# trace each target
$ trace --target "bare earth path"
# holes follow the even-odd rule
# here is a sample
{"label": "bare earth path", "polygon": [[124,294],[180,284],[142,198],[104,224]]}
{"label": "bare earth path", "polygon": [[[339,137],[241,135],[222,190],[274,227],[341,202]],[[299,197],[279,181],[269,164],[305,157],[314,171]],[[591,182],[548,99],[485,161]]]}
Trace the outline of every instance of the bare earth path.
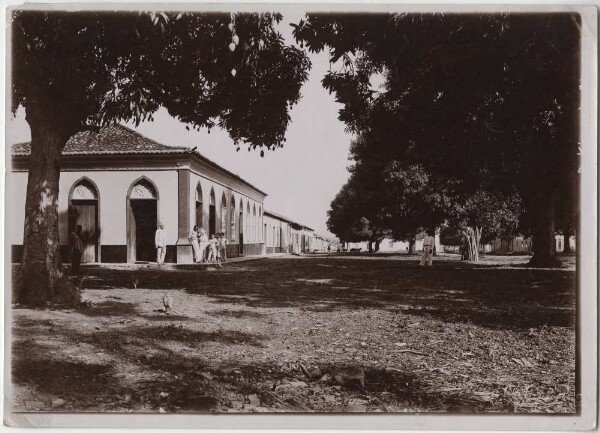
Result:
{"label": "bare earth path", "polygon": [[[496,259],[479,266],[461,264],[452,257],[439,258],[431,270],[417,266],[417,257],[318,257],[283,257],[228,264],[225,268],[201,271],[147,268],[87,267],[82,298],[92,301],[92,307],[74,310],[13,308],[13,403],[18,411],[168,412],[205,411],[224,412],[309,411],[418,412],[426,411],[568,413],[575,412],[575,321],[576,275],[573,269],[535,270],[519,267],[518,260]],[[174,299],[175,311],[167,315],[160,311],[165,292]],[[131,276],[139,278],[138,289],[132,287]]]}

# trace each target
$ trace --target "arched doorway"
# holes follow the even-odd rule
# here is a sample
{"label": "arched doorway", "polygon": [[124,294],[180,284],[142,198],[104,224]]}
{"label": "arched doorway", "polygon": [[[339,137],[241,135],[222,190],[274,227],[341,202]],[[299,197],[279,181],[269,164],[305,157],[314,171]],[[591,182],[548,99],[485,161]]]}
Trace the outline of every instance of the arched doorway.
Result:
{"label": "arched doorway", "polygon": [[251,228],[252,232],[252,238],[254,243],[258,243],[258,231],[257,222],[256,205],[253,205],[253,209],[252,226]]}
{"label": "arched doorway", "polygon": [[235,222],[236,214],[236,210],[235,201],[233,197],[231,197],[230,206],[230,233],[229,238],[230,242],[235,242],[236,240],[236,226]]}
{"label": "arched doorway", "polygon": [[156,253],[154,241],[155,234],[158,224],[158,193],[156,188],[153,183],[144,177],[133,183],[128,193],[127,202],[127,252],[128,262],[145,261],[156,261]]}
{"label": "arched doorway", "polygon": [[72,233],[78,225],[82,225],[82,233],[81,238],[83,245],[83,251],[81,259],[82,263],[99,262],[99,233],[98,191],[95,185],[89,179],[85,178],[75,183],[71,189],[69,196],[68,219],[68,227],[69,233]]}
{"label": "arched doorway", "polygon": [[247,205],[246,210],[245,220],[246,218],[246,226],[244,234],[245,234],[245,240],[248,244],[252,242],[251,227],[251,223],[252,219],[251,214],[250,204],[248,201]]}
{"label": "arched doorway", "polygon": [[216,211],[215,196],[214,189],[211,189],[211,191],[209,201],[209,237],[217,233],[216,224]]}
{"label": "arched doorway", "polygon": [[239,214],[238,229],[239,249],[240,247],[239,254],[243,256],[244,250],[244,238],[243,229],[244,225],[243,208],[243,201],[244,200],[240,199]]}
{"label": "arched doorway", "polygon": [[195,197],[196,224],[199,227],[203,227],[203,202],[201,185],[198,183],[196,190]]}
{"label": "arched doorway", "polygon": [[226,237],[227,229],[227,204],[225,192],[223,192],[220,205],[221,205],[221,216],[220,233],[224,233]]}

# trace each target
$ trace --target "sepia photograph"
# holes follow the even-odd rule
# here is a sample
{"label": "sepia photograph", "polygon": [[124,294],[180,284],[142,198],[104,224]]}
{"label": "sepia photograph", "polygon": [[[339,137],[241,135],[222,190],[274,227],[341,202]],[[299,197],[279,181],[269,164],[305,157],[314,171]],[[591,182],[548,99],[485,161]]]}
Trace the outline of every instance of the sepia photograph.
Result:
{"label": "sepia photograph", "polygon": [[[414,420],[414,415],[461,415],[456,420],[510,415],[517,420],[547,420],[547,428],[572,425],[593,427],[596,417],[597,267],[596,176],[597,20],[595,7],[453,9],[449,7],[274,5],[119,6],[81,7],[61,4],[13,7],[6,10],[4,243],[5,271],[5,424],[49,426],[46,416],[175,414],[207,417],[217,424],[235,413],[240,427],[262,415],[330,415],[331,422],[363,415],[367,428],[379,419]],[[155,416],[156,427],[168,417]]]}

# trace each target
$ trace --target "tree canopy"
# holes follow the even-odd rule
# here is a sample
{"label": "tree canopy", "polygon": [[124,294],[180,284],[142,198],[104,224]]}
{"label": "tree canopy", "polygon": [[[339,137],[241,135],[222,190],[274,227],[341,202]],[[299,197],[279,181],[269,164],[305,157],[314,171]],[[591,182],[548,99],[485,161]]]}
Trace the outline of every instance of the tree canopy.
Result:
{"label": "tree canopy", "polygon": [[306,55],[296,47],[286,45],[273,25],[282,19],[278,14],[177,13],[14,11],[13,19],[13,111],[22,104],[30,117],[33,106],[38,106],[70,132],[115,122],[151,120],[154,112],[161,106],[165,106],[171,115],[195,128],[219,126],[227,130],[235,142],[246,142],[254,146],[275,147],[282,145],[289,120],[288,109],[300,99],[300,87],[306,79],[310,63]]}
{"label": "tree canopy", "polygon": [[517,190],[526,209],[520,221],[521,230],[527,231],[531,228],[535,238],[534,249],[539,257],[551,255],[554,232],[556,198],[560,195],[567,201],[577,201],[577,194],[562,194],[567,185],[570,192],[577,183],[577,159],[579,87],[579,15],[570,13],[516,14],[374,14],[367,17],[356,14],[310,14],[295,27],[294,36],[312,52],[329,50],[332,67],[322,82],[343,106],[338,116],[350,130],[365,137],[364,159],[397,160],[408,166],[418,165],[442,184],[452,183],[455,194],[466,197],[483,190],[493,194],[510,195]]}
{"label": "tree canopy", "polygon": [[62,151],[68,139],[77,132],[119,122],[151,120],[158,107],[165,107],[172,116],[194,128],[219,127],[227,131],[235,144],[246,143],[251,147],[274,148],[283,146],[291,107],[299,101],[301,86],[308,76],[310,61],[302,50],[285,44],[275,26],[283,17],[276,13],[239,13],[82,12],[15,10],[12,14],[12,111],[24,106],[32,137],[25,215],[24,245],[20,302],[38,304],[51,300],[71,302],[77,298],[77,292],[62,275],[58,244],[58,219],[57,204]]}

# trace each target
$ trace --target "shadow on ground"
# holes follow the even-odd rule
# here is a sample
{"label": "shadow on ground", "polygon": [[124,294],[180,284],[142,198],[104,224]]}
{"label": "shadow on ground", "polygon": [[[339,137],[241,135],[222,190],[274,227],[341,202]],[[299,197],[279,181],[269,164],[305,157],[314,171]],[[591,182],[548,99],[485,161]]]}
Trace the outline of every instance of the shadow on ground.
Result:
{"label": "shadow on ground", "polygon": [[[185,289],[189,293],[209,296],[213,302],[253,307],[300,308],[310,311],[323,312],[345,309],[376,308],[391,309],[400,308],[404,314],[428,315],[450,322],[468,322],[492,328],[526,329],[543,325],[552,326],[573,326],[575,318],[576,273],[562,270],[521,269],[471,265],[454,261],[438,260],[432,269],[418,267],[417,262],[364,260],[337,258],[313,258],[304,260],[274,259],[258,261],[252,264],[254,272],[246,272],[246,263],[234,264],[213,272],[193,271],[174,271],[163,273],[147,270],[96,269],[94,278],[87,280],[84,287],[102,289],[113,287],[128,287],[128,282],[134,273],[140,281],[139,288],[164,291]],[[254,313],[223,310],[212,314],[249,316]],[[112,304],[106,304],[106,310],[114,313]]]}

